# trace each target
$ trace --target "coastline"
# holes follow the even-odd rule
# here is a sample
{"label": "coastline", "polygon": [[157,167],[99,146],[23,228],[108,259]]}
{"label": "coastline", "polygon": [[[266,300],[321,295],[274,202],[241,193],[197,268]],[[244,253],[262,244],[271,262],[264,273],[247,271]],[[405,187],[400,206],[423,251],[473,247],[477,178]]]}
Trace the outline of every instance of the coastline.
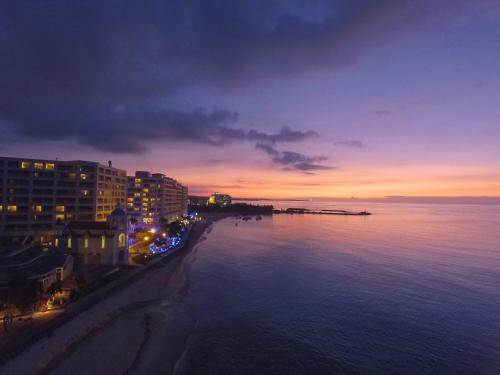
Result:
{"label": "coastline", "polygon": [[[123,287],[118,289],[54,329],[50,334],[36,342],[0,368],[1,372],[7,374],[30,373],[64,373],[82,371],[88,372],[123,373],[136,372],[139,365],[142,372],[154,362],[156,370],[159,363],[167,371],[172,371],[182,352],[192,324],[188,317],[183,316],[182,299],[189,286],[189,273],[194,249],[210,231],[211,226],[217,221],[235,215],[234,214],[204,214],[201,221],[194,224],[183,249],[169,256],[160,258],[149,270]],[[163,337],[170,337],[168,347],[157,343]],[[96,359],[91,363],[83,360],[89,356]],[[176,327],[172,327],[172,321],[183,323]],[[155,345],[148,344],[156,341]],[[144,347],[148,347],[147,354]]]}

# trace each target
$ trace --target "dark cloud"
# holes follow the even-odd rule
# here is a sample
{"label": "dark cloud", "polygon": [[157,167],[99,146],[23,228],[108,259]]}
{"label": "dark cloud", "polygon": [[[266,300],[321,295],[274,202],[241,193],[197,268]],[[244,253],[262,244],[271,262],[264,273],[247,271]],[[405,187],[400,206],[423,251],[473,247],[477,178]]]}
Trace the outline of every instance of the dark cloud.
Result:
{"label": "dark cloud", "polygon": [[219,0],[147,1],[56,0],[52,1],[3,1],[0,12],[0,120],[9,125],[12,132],[29,139],[44,140],[75,139],[85,145],[109,151],[143,151],[148,141],[156,139],[170,139],[219,145],[231,140],[246,140],[260,142],[298,141],[314,135],[312,131],[304,133],[285,128],[275,135],[234,126],[237,119],[236,113],[220,110],[205,112],[196,110],[183,112],[174,107],[168,110],[158,105],[173,92],[196,85],[215,87],[243,84],[258,79],[289,77],[314,69],[335,67],[355,61],[359,52],[390,33],[407,25],[422,12],[422,3],[415,0],[349,0],[305,2],[301,0],[257,0],[247,1]]}
{"label": "dark cloud", "polygon": [[379,109],[381,110],[376,110],[371,112],[371,114],[377,117],[387,117],[392,115],[393,113],[392,111],[383,109]]}
{"label": "dark cloud", "polygon": [[258,143],[255,146],[256,149],[261,150],[265,152],[269,155],[273,156],[277,157],[276,156],[280,155],[279,151],[277,150],[272,146],[268,144]]}
{"label": "dark cloud", "polygon": [[281,152],[271,145],[261,143],[257,143],[255,147],[269,155],[273,163],[284,166],[281,170],[288,171],[298,171],[307,172],[325,170],[331,170],[336,168],[327,165],[317,164],[328,160],[328,158],[324,156],[308,156],[301,153],[290,151],[285,151]]}
{"label": "dark cloud", "polygon": [[335,145],[340,146],[346,147],[350,147],[361,148],[365,146],[361,141],[357,140],[347,140],[345,141],[339,141],[335,142]]}

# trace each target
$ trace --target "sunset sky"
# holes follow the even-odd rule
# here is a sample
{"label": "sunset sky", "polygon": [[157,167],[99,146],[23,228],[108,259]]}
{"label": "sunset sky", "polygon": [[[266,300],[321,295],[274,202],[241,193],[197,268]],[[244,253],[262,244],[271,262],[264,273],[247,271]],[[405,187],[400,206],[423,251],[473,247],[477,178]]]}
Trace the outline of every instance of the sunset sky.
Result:
{"label": "sunset sky", "polygon": [[13,1],[0,4],[0,155],[64,160],[79,159],[106,162],[111,159],[116,167],[165,173],[188,185],[193,195],[220,191],[242,197],[381,197],[393,195],[418,196],[500,196],[500,2],[495,0],[397,0],[279,1],[190,0],[184,1]]}

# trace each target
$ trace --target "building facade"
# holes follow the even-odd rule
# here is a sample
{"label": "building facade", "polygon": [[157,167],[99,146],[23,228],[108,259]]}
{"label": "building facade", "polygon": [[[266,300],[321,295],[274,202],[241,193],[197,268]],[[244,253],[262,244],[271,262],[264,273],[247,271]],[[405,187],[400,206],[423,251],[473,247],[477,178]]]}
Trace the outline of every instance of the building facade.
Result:
{"label": "building facade", "polygon": [[207,204],[210,205],[215,205],[221,207],[223,207],[230,206],[232,202],[232,199],[230,195],[218,193],[219,192],[214,192],[208,199]]}
{"label": "building facade", "polygon": [[107,167],[96,162],[82,161],[66,161],[0,157],[0,237],[5,237],[21,239],[27,236],[33,236],[42,242],[48,241],[54,234],[57,224],[61,224],[71,221],[105,221],[114,208],[118,206],[125,207],[127,182],[126,171],[111,167],[111,161]]}
{"label": "building facade", "polygon": [[144,171],[137,171],[135,176],[128,176],[127,212],[130,217],[135,219],[139,225],[152,225],[156,224],[162,219],[171,222],[187,215],[187,198],[188,188],[175,180],[159,173],[152,173]]}
{"label": "building facade", "polygon": [[57,238],[56,247],[74,256],[85,265],[108,265],[112,266],[128,264],[128,219],[125,211],[120,208],[116,208],[108,217],[106,222],[98,221],[72,221],[66,226],[61,235]]}

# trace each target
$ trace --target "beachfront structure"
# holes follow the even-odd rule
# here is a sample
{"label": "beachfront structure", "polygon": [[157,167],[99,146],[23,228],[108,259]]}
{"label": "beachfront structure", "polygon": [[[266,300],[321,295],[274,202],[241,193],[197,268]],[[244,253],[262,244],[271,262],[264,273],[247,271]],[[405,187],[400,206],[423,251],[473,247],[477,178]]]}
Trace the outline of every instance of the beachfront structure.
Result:
{"label": "beachfront structure", "polygon": [[73,256],[56,251],[47,249],[39,245],[28,244],[5,250],[0,253],[0,296],[15,284],[23,281],[27,283],[37,283],[44,292],[57,282],[63,281],[71,275],[73,271]]}
{"label": "beachfront structure", "polygon": [[120,208],[116,208],[108,217],[106,222],[98,221],[72,221],[65,227],[62,233],[55,241],[55,246],[65,252],[73,255],[85,265],[128,265],[128,220],[126,212]]}
{"label": "beachfront structure", "polygon": [[46,243],[53,237],[57,224],[73,221],[105,221],[114,208],[118,206],[125,207],[127,179],[125,171],[113,167],[109,161],[107,166],[94,162],[77,160],[73,161],[45,160],[35,159],[0,157],[0,237],[20,240],[29,236]]}
{"label": "beachfront structure", "polygon": [[232,199],[230,195],[218,193],[219,192],[214,192],[208,199],[207,205],[215,205],[221,207],[223,207],[231,205]]}
{"label": "beachfront structure", "polygon": [[127,212],[129,216],[137,221],[138,225],[153,225],[158,223],[162,220],[169,222],[177,220],[187,215],[187,200],[188,188],[175,180],[160,173],[152,173],[145,171],[137,171],[134,176],[128,176],[127,207]]}

